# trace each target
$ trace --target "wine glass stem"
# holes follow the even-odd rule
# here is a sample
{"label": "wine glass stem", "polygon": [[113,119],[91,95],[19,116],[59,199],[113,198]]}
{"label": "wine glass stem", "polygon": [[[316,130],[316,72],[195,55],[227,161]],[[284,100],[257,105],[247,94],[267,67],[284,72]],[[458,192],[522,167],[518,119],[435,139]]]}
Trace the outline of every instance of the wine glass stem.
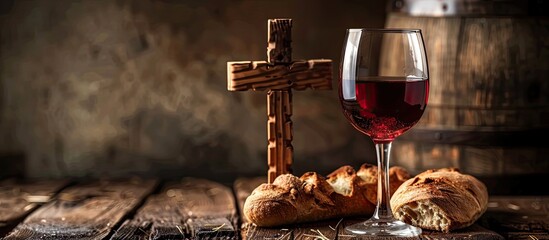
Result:
{"label": "wine glass stem", "polygon": [[388,220],[393,219],[393,216],[390,204],[390,196],[389,173],[389,165],[390,153],[392,142],[386,142],[384,143],[377,143],[375,144],[377,159],[378,170],[377,176],[378,174],[377,202],[376,209],[371,219],[382,220]]}

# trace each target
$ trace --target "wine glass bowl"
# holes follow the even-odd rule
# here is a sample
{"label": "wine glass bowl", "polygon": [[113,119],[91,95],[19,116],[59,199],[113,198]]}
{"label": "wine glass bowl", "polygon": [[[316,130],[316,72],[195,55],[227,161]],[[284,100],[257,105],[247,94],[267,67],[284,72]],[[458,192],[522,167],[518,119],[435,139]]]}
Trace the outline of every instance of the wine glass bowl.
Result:
{"label": "wine glass bowl", "polygon": [[353,127],[370,138],[375,144],[378,169],[378,193],[376,209],[372,217],[367,221],[349,226],[345,229],[352,233],[361,235],[414,237],[421,233],[421,229],[397,220],[393,217],[390,205],[389,182],[388,176],[390,151],[391,145],[395,138],[403,134],[419,121],[427,105],[429,89],[428,65],[421,30],[417,29],[375,29],[357,28],[347,30],[344,43],[340,68],[339,85],[339,97],[343,110],[344,115]]}

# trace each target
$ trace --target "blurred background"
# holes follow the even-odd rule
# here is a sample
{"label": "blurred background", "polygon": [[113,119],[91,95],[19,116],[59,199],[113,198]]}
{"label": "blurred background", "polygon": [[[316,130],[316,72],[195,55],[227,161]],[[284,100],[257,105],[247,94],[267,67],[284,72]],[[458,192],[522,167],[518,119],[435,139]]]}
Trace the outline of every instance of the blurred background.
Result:
{"label": "blurred background", "polygon": [[[342,114],[337,97],[337,75],[345,29],[360,27],[412,27],[424,30],[431,73],[431,97],[426,115],[415,130],[395,143],[392,164],[404,166],[413,173],[436,167],[459,167],[465,172],[481,177],[495,187],[501,178],[513,183],[516,176],[527,181],[547,177],[549,170],[549,141],[544,140],[549,132],[549,26],[544,1],[454,1],[304,0],[300,1],[234,0],[179,1],[175,0],[1,0],[0,6],[0,177],[59,178],[147,176],[165,178],[197,176],[230,183],[237,177],[267,175],[266,92],[228,92],[227,87],[227,61],[266,60],[267,20],[271,18],[293,18],[293,59],[331,58],[334,63],[334,89],[330,91],[293,91],[294,173],[300,175],[308,170],[326,174],[343,165],[357,167],[366,162],[375,164],[375,153],[371,141],[350,126]],[[500,193],[519,193],[506,188],[491,188]]]}

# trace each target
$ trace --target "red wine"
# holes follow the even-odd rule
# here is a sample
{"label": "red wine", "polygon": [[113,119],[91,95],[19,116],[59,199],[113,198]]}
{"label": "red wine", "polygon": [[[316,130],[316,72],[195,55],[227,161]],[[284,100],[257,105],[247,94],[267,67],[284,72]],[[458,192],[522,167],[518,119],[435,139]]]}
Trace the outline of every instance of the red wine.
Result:
{"label": "red wine", "polygon": [[[407,79],[404,77],[381,77],[377,78],[370,78],[358,79],[354,85],[354,91],[356,95],[349,99],[344,99],[340,88],[340,94],[344,111],[344,114],[354,127],[371,138],[376,143],[384,143],[392,141],[397,137],[409,129],[419,121],[426,107],[428,99],[429,84],[428,79]],[[343,88],[352,88],[352,83],[346,86],[344,83]]]}

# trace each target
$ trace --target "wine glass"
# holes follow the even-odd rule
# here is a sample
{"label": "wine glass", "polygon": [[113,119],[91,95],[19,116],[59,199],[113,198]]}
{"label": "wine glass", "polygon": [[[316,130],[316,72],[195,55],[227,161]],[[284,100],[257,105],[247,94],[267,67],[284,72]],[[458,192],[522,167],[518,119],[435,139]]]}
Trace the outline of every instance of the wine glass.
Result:
{"label": "wine glass", "polygon": [[407,224],[394,218],[390,207],[389,162],[391,145],[394,139],[404,133],[416,124],[422,116],[427,104],[429,88],[427,59],[421,29],[377,29],[355,28],[347,30],[343,48],[339,80],[339,97],[345,117],[356,129],[370,138],[375,145],[378,168],[378,180],[377,203],[374,214],[369,220],[346,227],[346,231],[359,235],[390,236],[398,236],[413,237],[421,234],[421,228]]}

